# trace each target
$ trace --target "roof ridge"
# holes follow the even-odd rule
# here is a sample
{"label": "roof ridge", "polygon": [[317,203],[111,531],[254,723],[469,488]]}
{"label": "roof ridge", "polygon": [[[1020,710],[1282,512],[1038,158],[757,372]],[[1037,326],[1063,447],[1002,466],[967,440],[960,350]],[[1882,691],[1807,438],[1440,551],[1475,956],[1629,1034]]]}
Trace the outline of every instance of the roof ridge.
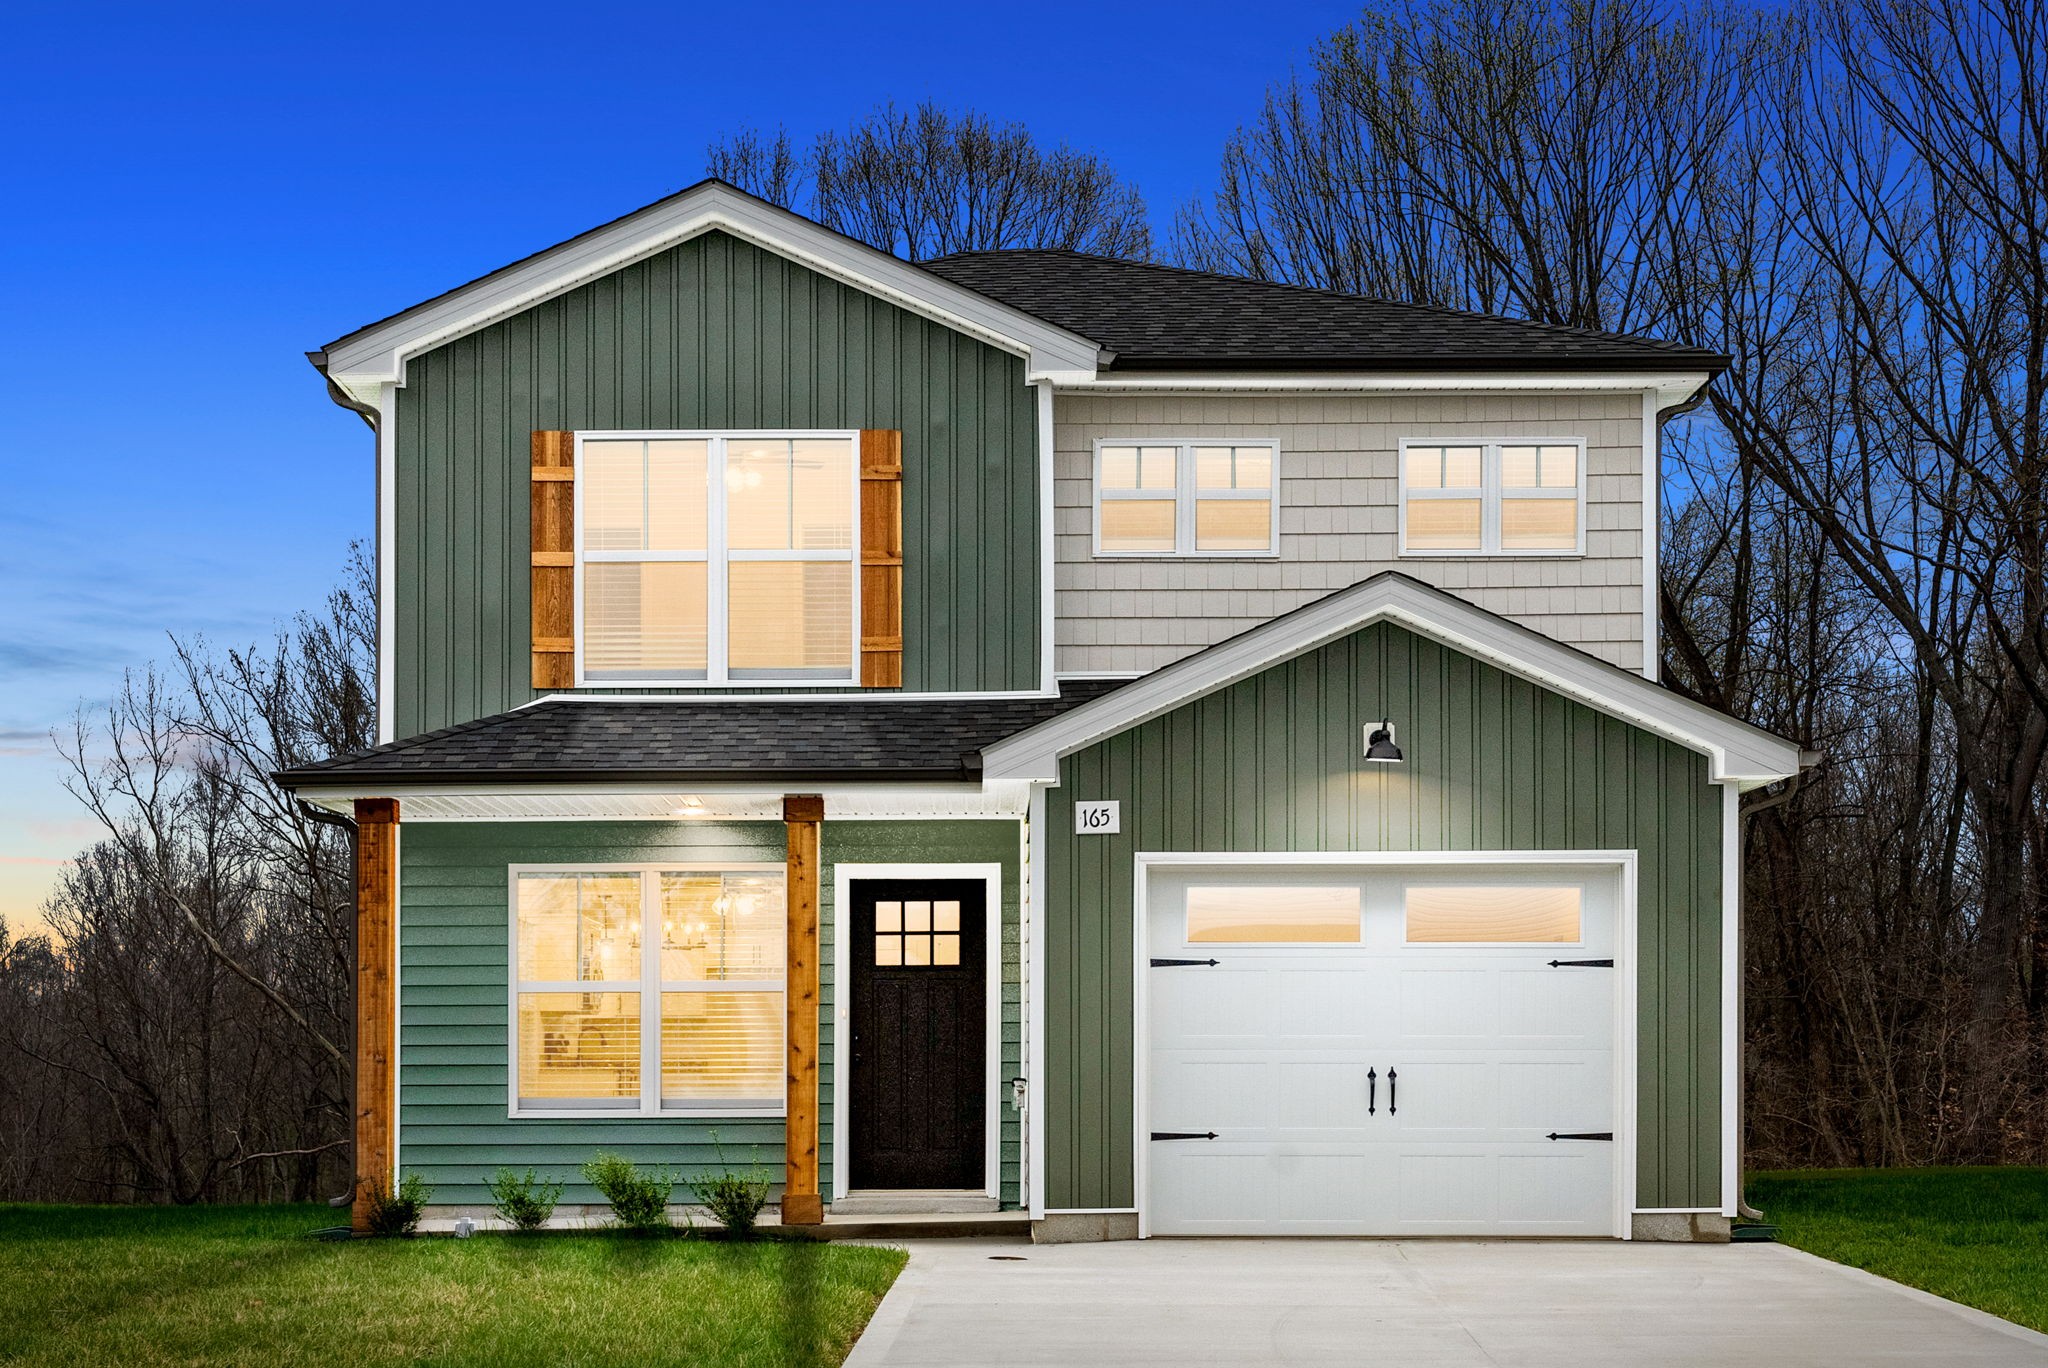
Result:
{"label": "roof ridge", "polygon": [[1300,283],[1268,279],[1156,261],[1115,257],[1065,248],[1004,248],[956,252],[917,264],[929,269],[949,262],[1019,256],[1062,257],[1233,284],[1255,286],[1337,300],[1360,302],[1435,316],[1501,322],[1581,338],[1593,338],[1676,351],[1716,352],[1700,344],[1485,312]]}

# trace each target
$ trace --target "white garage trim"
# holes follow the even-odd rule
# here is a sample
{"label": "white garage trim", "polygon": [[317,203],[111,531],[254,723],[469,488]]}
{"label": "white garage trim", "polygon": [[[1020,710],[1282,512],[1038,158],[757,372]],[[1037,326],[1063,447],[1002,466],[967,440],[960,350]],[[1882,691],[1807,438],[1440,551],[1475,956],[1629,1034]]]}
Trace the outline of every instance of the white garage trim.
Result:
{"label": "white garage trim", "polygon": [[850,1190],[852,1145],[850,1120],[851,892],[855,880],[934,879],[981,881],[985,886],[985,1008],[984,1195],[1000,1201],[1002,1018],[1002,866],[997,863],[841,863],[835,866],[833,922],[834,933],[833,1150],[832,1201],[844,1199]]}
{"label": "white garage trim", "polygon": [[1148,1064],[1151,1050],[1148,989],[1149,875],[1153,869],[1216,867],[1452,867],[1507,866],[1608,869],[1618,873],[1615,944],[1613,1096],[1615,1115],[1612,1233],[1618,1239],[1631,1239],[1636,1183],[1637,1101],[1635,1081],[1637,1048],[1637,852],[1633,850],[1553,851],[1487,851],[1265,852],[1138,852],[1134,857],[1133,950],[1133,1194],[1138,1210],[1139,1239],[1150,1237]]}
{"label": "white garage trim", "polygon": [[1739,817],[1740,789],[1735,783],[1723,784],[1722,851],[1722,986],[1720,1010],[1722,1073],[1720,1096],[1722,1111],[1722,1170],[1721,1215],[1734,1218],[1741,1196],[1741,1071],[1742,1067],[1740,1007],[1740,930],[1742,873]]}

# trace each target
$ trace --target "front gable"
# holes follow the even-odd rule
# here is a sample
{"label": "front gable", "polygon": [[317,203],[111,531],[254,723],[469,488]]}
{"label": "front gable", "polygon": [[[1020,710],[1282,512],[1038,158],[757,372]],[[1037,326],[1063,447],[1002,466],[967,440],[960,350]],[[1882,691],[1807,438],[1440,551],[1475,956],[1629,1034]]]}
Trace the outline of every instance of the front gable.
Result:
{"label": "front gable", "polygon": [[389,707],[398,737],[516,708],[530,700],[528,470],[534,430],[893,429],[903,432],[905,691],[1031,690],[1039,684],[1038,418],[1025,357],[724,231],[707,231],[414,356],[391,398],[394,574]]}

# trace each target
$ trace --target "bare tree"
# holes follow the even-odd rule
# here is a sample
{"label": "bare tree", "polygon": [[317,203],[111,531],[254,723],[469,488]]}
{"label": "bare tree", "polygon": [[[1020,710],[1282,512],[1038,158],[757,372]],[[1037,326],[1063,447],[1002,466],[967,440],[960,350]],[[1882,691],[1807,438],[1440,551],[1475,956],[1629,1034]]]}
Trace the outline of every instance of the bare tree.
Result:
{"label": "bare tree", "polygon": [[713,144],[707,151],[707,172],[873,246],[916,262],[957,252],[1017,248],[1050,248],[1142,259],[1151,253],[1150,229],[1142,196],[1095,154],[1060,146],[1042,148],[1021,123],[999,124],[972,110],[955,115],[930,102],[906,112],[887,104],[840,132],[823,132],[799,155],[785,129],[771,135],[747,129]]}
{"label": "bare tree", "polygon": [[[317,1195],[338,1181],[349,1133],[352,876],[348,833],[314,816],[269,782],[274,770],[372,742],[370,571],[358,548],[346,582],[318,615],[302,613],[265,648],[214,653],[199,643],[174,642],[178,673],[132,673],[105,708],[80,718],[65,748],[75,793],[101,821],[105,837],[80,856],[44,909],[55,939],[0,947],[0,1117],[9,1149],[0,1154],[0,1193],[173,1201]],[[14,1148],[15,1136],[38,1138],[35,1147]]]}

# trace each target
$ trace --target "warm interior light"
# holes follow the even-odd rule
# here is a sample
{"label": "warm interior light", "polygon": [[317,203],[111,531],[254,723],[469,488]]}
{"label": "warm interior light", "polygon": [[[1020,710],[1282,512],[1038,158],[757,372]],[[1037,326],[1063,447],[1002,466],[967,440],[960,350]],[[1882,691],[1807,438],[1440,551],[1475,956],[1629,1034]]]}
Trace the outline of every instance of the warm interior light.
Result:
{"label": "warm interior light", "polygon": [[1394,730],[1390,720],[1383,720],[1377,727],[1367,726],[1364,759],[1369,762],[1382,763],[1401,763],[1404,757],[1395,740]]}

